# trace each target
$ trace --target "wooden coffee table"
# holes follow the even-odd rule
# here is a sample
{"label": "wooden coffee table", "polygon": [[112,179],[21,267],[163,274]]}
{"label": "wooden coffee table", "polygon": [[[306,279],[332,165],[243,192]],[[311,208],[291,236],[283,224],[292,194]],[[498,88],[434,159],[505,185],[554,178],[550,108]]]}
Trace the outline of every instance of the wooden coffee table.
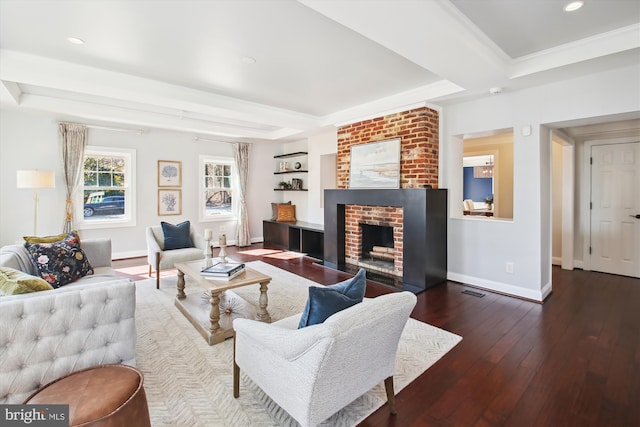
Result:
{"label": "wooden coffee table", "polygon": [[[204,266],[204,260],[176,263],[175,267],[178,271],[177,288],[178,292],[176,297],[175,304],[178,308],[200,333],[210,345],[219,343],[232,336],[234,332],[231,324],[220,326],[220,300],[223,293],[225,298],[229,299],[233,298],[240,299],[239,307],[246,307],[251,305],[231,292],[230,289],[260,283],[259,307],[255,315],[256,319],[265,322],[271,322],[271,318],[267,310],[268,302],[267,292],[271,277],[249,268],[245,267],[245,271],[231,280],[214,280],[201,276],[200,272]],[[189,299],[185,291],[185,275],[195,282],[200,287],[206,288],[210,294],[210,305],[208,322],[205,321],[199,301],[202,295],[202,290],[191,294]],[[248,310],[250,314],[253,310]]]}

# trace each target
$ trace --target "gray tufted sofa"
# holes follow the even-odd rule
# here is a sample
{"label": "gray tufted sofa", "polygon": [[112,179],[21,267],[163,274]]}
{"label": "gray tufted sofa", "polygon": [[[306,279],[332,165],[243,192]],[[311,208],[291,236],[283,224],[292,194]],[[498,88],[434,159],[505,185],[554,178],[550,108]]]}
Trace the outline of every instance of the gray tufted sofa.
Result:
{"label": "gray tufted sofa", "polygon": [[[109,239],[86,239],[81,245],[96,273],[57,289],[27,294],[0,297],[0,404],[20,403],[33,392],[45,384],[66,374],[95,365],[117,363],[135,365],[136,330],[135,325],[135,286],[132,281],[116,276],[111,266],[111,243]],[[0,265],[19,269],[33,275],[33,267],[25,264],[18,244],[0,248]]]}

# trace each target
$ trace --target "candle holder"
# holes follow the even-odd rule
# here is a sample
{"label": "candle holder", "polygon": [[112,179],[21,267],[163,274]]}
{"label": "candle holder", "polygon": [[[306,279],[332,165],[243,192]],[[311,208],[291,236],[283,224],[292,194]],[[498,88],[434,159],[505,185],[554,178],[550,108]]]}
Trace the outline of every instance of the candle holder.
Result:
{"label": "candle holder", "polygon": [[205,242],[203,251],[205,260],[205,266],[208,267],[212,265],[212,258],[211,243],[211,239],[204,238],[204,242]]}
{"label": "candle holder", "polygon": [[219,255],[218,255],[222,263],[226,263],[226,251],[225,249],[226,245],[224,246],[220,246],[220,250]]}
{"label": "candle holder", "polygon": [[219,257],[222,263],[226,263],[226,251],[225,249],[227,245],[226,236],[225,234],[221,233],[219,237],[219,244],[220,248]]}

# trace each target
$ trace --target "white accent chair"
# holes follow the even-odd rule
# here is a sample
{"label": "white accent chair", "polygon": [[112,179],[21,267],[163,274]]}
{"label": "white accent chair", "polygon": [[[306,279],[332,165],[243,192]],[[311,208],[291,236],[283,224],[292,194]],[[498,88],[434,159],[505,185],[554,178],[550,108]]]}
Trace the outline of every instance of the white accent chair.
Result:
{"label": "white accent chair", "polygon": [[193,247],[164,251],[164,234],[161,226],[151,226],[146,228],[146,237],[148,253],[149,277],[152,275],[152,270],[155,270],[156,276],[156,285],[158,290],[160,286],[160,273],[161,269],[169,269],[174,267],[175,263],[199,260],[204,258],[204,243],[203,239],[195,230],[193,226],[190,227],[190,234]]}
{"label": "white accent chair", "polygon": [[297,329],[300,314],[269,324],[247,319],[235,319],[233,323],[235,331],[234,374],[234,397],[238,397],[240,369],[276,403],[304,427],[317,425],[384,380],[390,412],[395,414],[393,375],[398,344],[402,332],[417,299],[411,292],[398,292],[369,299],[332,315],[324,323]]}

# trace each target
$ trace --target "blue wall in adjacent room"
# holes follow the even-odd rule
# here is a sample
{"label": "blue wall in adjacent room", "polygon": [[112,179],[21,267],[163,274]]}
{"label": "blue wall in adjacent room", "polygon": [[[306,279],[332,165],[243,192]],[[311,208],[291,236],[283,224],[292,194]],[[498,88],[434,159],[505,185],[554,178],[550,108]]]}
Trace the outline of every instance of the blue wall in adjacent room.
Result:
{"label": "blue wall in adjacent room", "polygon": [[474,178],[473,167],[464,167],[463,186],[463,200],[470,199],[477,202],[483,202],[485,198],[493,195],[492,188],[492,184],[493,178]]}

